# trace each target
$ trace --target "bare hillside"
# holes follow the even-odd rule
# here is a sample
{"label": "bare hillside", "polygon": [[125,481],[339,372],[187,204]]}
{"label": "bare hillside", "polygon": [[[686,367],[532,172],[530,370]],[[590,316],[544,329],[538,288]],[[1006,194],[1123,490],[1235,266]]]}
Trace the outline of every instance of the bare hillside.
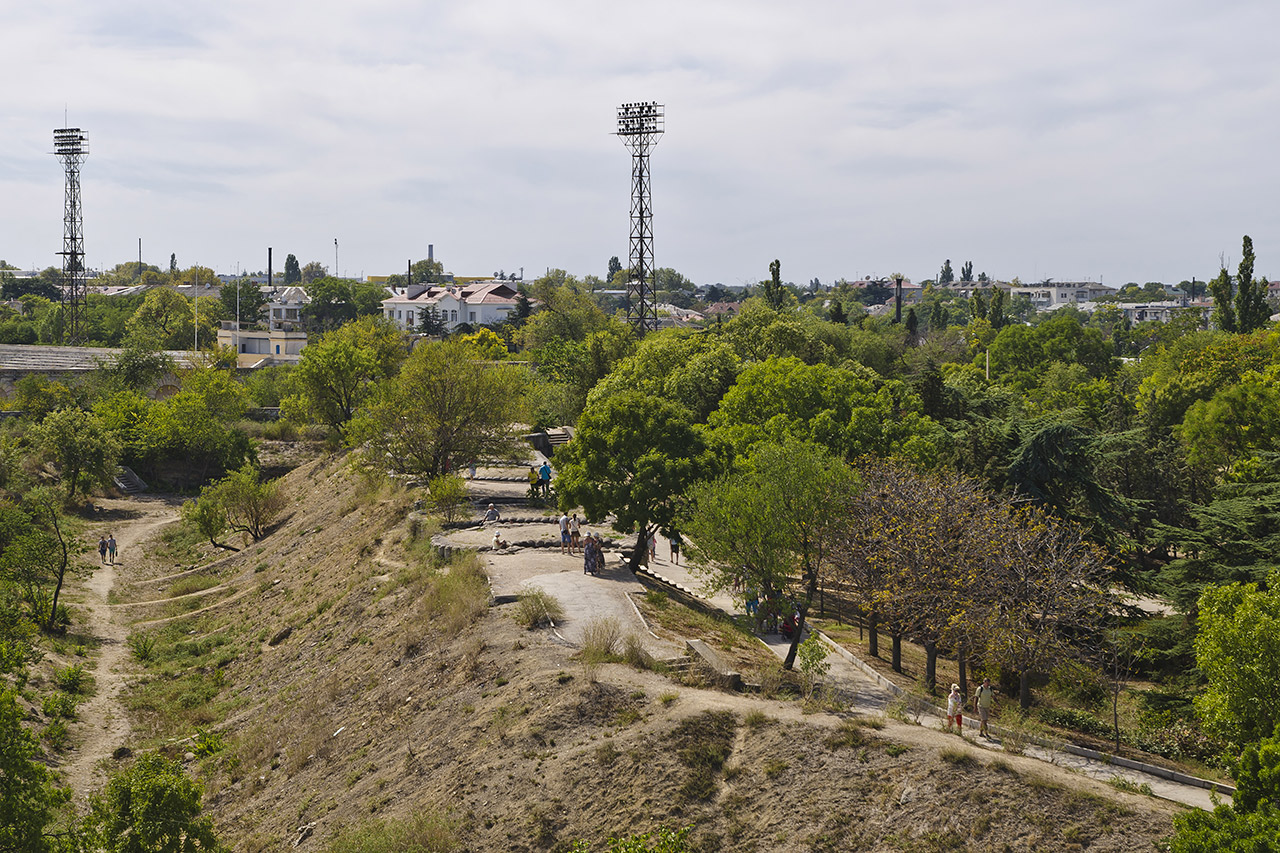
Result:
{"label": "bare hillside", "polygon": [[[148,660],[127,691],[134,749],[158,744],[188,762],[207,784],[207,803],[222,833],[240,850],[321,850],[336,831],[372,819],[430,811],[451,817],[463,850],[556,850],[578,837],[591,840],[668,825],[695,825],[694,840],[704,850],[1147,850],[1170,830],[1172,805],[1123,793],[1025,758],[974,753],[956,737],[890,720],[878,729],[829,713],[804,714],[799,704],[689,686],[657,673],[610,663],[591,673],[576,660],[576,650],[546,631],[524,631],[511,618],[512,605],[489,607],[481,575],[462,566],[443,576],[423,567],[425,537],[405,521],[414,497],[395,486],[368,484],[335,457],[303,465],[284,480],[292,499],[287,519],[264,541],[194,569],[176,559],[138,564],[119,586],[120,607],[137,620],[133,631],[149,639]],[[168,553],[154,540],[152,554]]]}

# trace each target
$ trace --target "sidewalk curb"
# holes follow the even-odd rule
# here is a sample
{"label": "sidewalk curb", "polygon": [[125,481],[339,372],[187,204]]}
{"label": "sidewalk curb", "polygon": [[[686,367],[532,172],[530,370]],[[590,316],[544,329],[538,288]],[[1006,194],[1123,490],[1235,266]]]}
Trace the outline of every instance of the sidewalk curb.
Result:
{"label": "sidewalk curb", "polygon": [[[1025,736],[1028,741],[1047,749],[1054,750],[1140,772],[1180,784],[1231,795],[1235,794],[1235,787],[1122,757],[1104,753],[1067,743],[1054,743],[1036,736]],[[911,696],[908,692],[876,671],[869,665],[838,644],[822,631],[811,626],[805,626],[824,640],[828,646],[896,696]],[[937,715],[945,718],[946,710],[913,696]],[[1009,730],[991,723],[988,729],[1004,737],[1010,734]],[[979,723],[966,715],[963,720],[966,727],[979,728]]]}

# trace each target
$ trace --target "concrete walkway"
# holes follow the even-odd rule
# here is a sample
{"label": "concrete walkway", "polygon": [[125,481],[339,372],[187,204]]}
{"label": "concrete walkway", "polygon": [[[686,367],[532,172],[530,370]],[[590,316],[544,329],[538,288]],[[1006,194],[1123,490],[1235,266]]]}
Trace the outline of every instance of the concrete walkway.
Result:
{"label": "concrete walkway", "polygon": [[[1158,775],[1059,750],[1028,744],[1021,754],[1058,766],[1072,769],[1091,778],[1108,782],[1118,777],[1139,787],[1147,785],[1155,796],[1208,810],[1214,808],[1210,791],[1204,788],[1169,780]],[[832,650],[825,660],[831,666],[826,679],[842,700],[861,713],[882,713],[899,698],[897,692],[855,664],[856,658],[846,650],[841,654]],[[678,565],[663,557],[668,553],[660,541],[657,558],[648,566],[651,572],[685,588],[730,614],[742,614],[743,608],[726,592],[708,594],[703,581],[684,565]],[[989,751],[1003,751],[1003,742],[997,737],[986,739],[977,736],[976,722],[965,718],[974,728],[965,732],[964,740],[973,747]],[[783,660],[791,643],[778,634],[767,634],[763,642]],[[941,729],[945,727],[945,714],[925,709],[919,716],[920,725]],[[1219,801],[1230,804],[1230,794],[1218,794]]]}

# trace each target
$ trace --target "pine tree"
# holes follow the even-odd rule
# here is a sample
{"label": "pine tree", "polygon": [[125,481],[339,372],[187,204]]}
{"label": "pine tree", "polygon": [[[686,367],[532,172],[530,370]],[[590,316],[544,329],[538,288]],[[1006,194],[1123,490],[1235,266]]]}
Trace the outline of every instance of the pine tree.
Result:
{"label": "pine tree", "polygon": [[966,283],[973,282],[973,266],[971,261],[966,261],[961,268],[960,281]]}
{"label": "pine tree", "polygon": [[954,280],[954,275],[950,260],[946,259],[937,279],[937,284],[941,286],[946,286],[951,284]]}

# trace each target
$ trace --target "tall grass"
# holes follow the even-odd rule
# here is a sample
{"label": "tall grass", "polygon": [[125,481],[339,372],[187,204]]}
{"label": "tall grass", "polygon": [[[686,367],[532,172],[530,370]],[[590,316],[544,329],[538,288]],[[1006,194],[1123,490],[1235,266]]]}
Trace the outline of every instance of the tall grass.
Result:
{"label": "tall grass", "polygon": [[426,811],[401,820],[375,821],[341,832],[324,847],[324,853],[449,853],[460,848],[457,823],[451,818]]}

